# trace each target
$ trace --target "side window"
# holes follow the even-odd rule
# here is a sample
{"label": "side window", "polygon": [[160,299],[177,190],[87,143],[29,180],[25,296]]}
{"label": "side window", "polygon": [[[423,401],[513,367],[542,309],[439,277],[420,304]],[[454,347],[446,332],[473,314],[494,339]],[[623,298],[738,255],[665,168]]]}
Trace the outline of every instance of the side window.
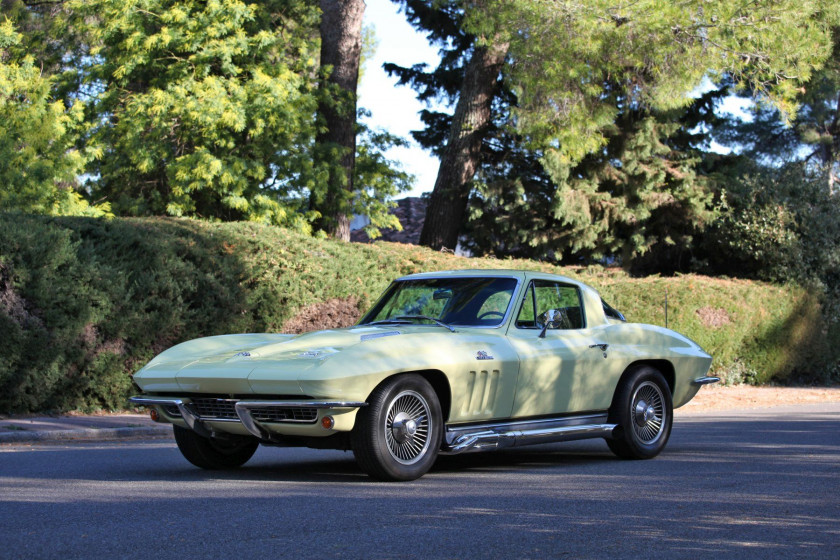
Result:
{"label": "side window", "polygon": [[516,326],[520,328],[537,328],[535,311],[534,306],[534,284],[532,281],[526,290],[520,310],[516,320]]}
{"label": "side window", "polygon": [[570,329],[577,329],[584,328],[585,324],[579,291],[576,287],[545,280],[534,280],[526,292],[521,309],[516,322],[516,326],[522,328],[537,328],[539,319],[544,316],[548,310],[553,309],[559,312],[559,326],[551,328]]}

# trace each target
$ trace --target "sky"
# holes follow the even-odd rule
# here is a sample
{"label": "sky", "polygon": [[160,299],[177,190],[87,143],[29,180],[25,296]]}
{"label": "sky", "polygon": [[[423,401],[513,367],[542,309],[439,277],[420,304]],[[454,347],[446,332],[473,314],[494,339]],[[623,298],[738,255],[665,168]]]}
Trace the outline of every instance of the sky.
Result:
{"label": "sky", "polygon": [[374,56],[366,61],[358,88],[360,106],[372,112],[372,116],[365,122],[373,128],[383,128],[411,142],[412,148],[397,148],[387,152],[388,158],[403,162],[403,169],[416,176],[415,189],[398,197],[415,196],[432,190],[440,162],[414,142],[409,131],[423,129],[418,113],[424,108],[422,103],[416,100],[415,91],[408,86],[396,86],[397,78],[389,78],[382,68],[382,63],[391,62],[404,66],[425,62],[433,67],[437,65],[439,57],[435,48],[431,47],[425,37],[416,31],[406,20],[404,14],[398,12],[398,5],[388,0],[366,0],[365,25],[373,27],[378,43]]}

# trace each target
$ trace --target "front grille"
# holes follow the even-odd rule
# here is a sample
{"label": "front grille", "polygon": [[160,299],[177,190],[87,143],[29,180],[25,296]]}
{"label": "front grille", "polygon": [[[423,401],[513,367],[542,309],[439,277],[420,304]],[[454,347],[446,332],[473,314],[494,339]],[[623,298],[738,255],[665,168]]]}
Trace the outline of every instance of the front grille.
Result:
{"label": "front grille", "polygon": [[[313,423],[317,421],[318,409],[313,407],[300,408],[294,407],[269,406],[269,407],[251,409],[251,415],[258,422],[276,423],[280,422]],[[231,420],[240,420],[234,407],[238,399],[205,398],[191,398],[191,404],[201,419],[210,420],[218,419]],[[180,411],[173,405],[165,405],[163,408],[170,417],[181,417]]]}
{"label": "front grille", "polygon": [[239,420],[235,410],[235,403],[238,401],[227,399],[203,398],[192,398],[192,403],[200,418],[215,418]]}
{"label": "front grille", "polygon": [[259,422],[289,422],[314,423],[317,419],[317,408],[299,408],[277,407],[268,407],[266,408],[251,409],[251,414],[254,419]]}

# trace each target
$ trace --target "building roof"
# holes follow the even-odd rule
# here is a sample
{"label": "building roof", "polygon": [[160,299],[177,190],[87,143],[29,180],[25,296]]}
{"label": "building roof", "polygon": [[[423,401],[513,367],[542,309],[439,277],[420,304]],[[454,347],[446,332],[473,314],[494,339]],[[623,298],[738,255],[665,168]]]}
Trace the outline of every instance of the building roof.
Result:
{"label": "building roof", "polygon": [[[381,236],[377,240],[410,244],[419,244],[420,236],[424,223],[427,204],[426,199],[419,197],[408,197],[397,201],[397,207],[392,209],[392,213],[397,217],[403,229],[399,231],[392,229],[381,229]],[[351,241],[367,243],[372,242],[362,228],[351,232]]]}

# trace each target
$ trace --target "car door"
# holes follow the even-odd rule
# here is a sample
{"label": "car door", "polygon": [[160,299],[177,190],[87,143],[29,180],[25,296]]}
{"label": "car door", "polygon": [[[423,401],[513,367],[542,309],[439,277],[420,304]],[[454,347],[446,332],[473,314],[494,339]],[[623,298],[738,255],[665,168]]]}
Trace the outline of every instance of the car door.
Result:
{"label": "car door", "polygon": [[[580,290],[577,286],[548,280],[533,280],[526,290],[516,317],[508,331],[508,338],[520,358],[520,367],[513,407],[513,417],[525,417],[604,410],[609,407],[612,397],[614,376],[606,372],[614,363],[607,358],[609,350],[602,349],[604,330],[588,328]],[[559,320],[543,331],[539,318],[549,310],[559,310]]]}

